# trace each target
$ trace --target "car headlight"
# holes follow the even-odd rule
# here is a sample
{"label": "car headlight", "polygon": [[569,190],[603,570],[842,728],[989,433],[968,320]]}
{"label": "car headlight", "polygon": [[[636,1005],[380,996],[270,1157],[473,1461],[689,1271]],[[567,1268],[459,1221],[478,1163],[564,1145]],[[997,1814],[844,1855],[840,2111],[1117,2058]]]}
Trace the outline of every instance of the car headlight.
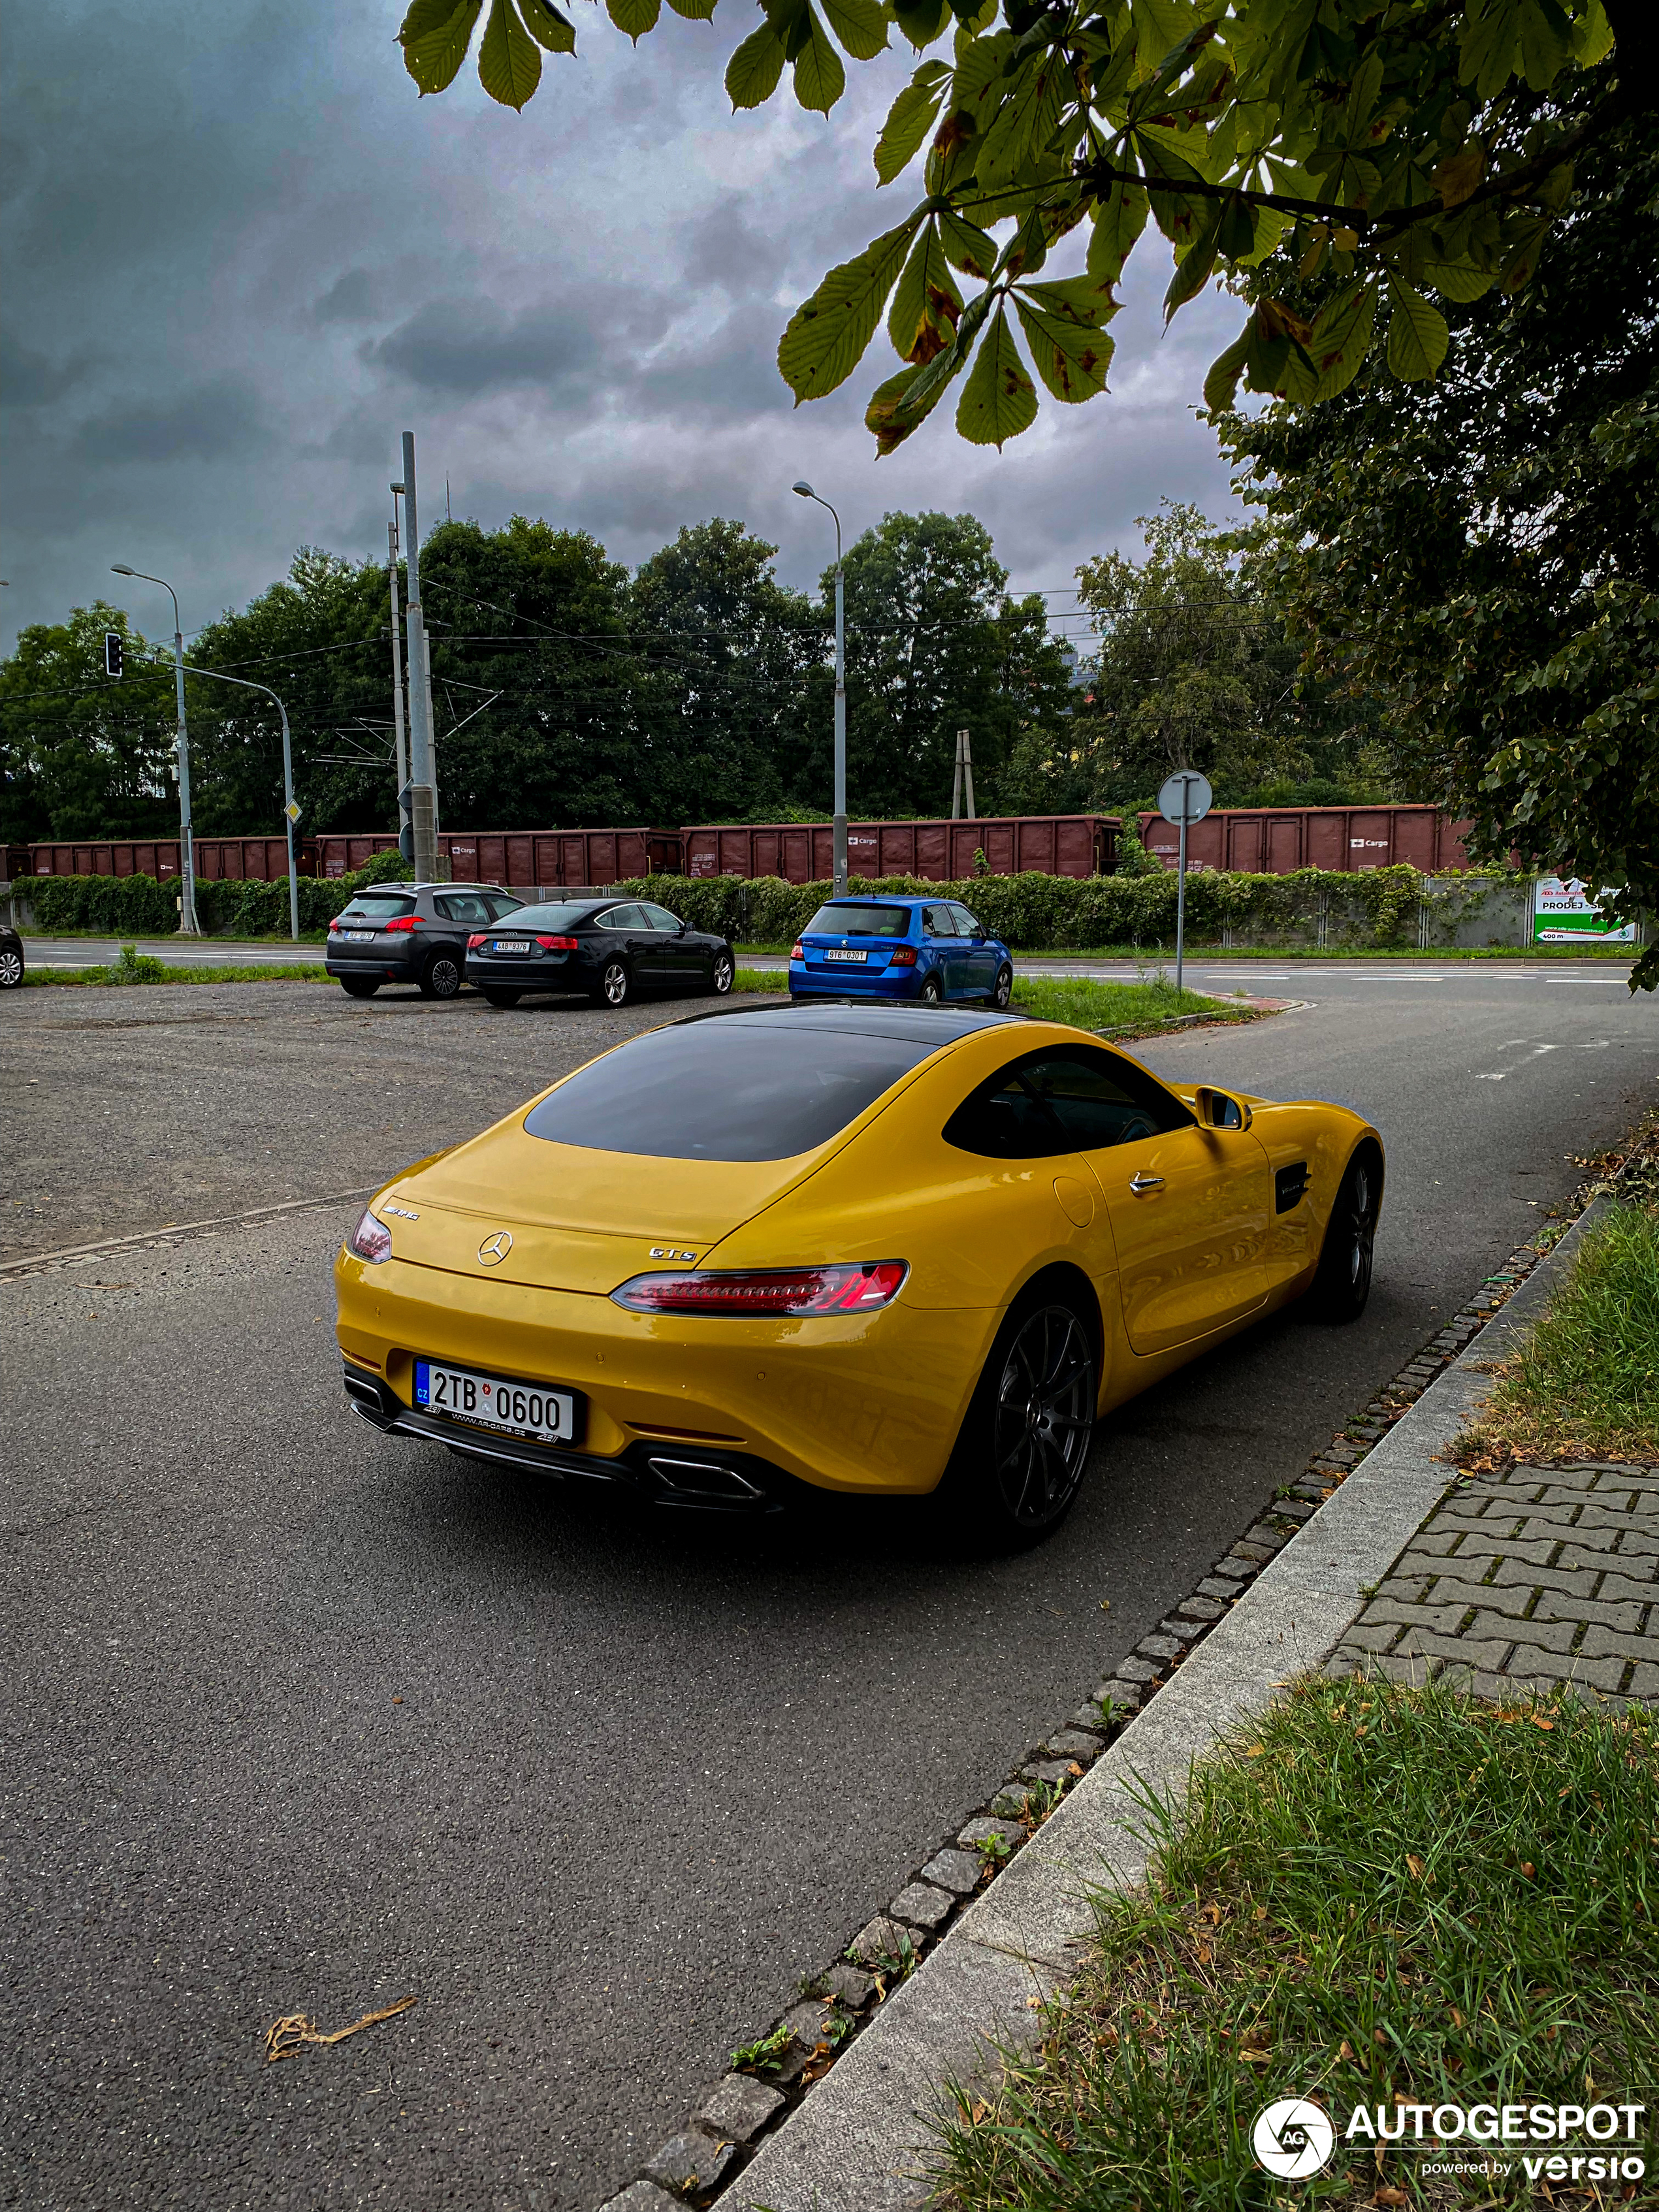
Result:
{"label": "car headlight", "polygon": [[392,1243],[390,1231],[374,1215],[372,1210],[366,1208],[347,1240],[348,1249],[361,1260],[376,1264],[386,1261],[392,1255]]}

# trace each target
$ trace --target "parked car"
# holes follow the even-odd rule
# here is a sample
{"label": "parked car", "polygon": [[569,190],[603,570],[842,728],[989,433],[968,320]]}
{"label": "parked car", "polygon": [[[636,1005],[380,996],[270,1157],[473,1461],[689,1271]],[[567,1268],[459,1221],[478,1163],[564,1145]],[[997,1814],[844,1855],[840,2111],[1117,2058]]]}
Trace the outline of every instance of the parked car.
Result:
{"label": "parked car", "polygon": [[469,934],[517,911],[522,902],[498,886],[386,884],[364,889],[330,924],[325,966],[350,996],[368,999],[386,982],[415,983],[427,998],[453,998],[462,985]]}
{"label": "parked car", "polygon": [[583,993],[599,1003],[618,1008],[642,992],[698,991],[722,996],[732,990],[737,969],[731,944],[722,936],[692,930],[674,914],[652,902],[603,898],[525,906],[512,915],[510,927],[476,932],[467,940],[465,974],[493,1006],[513,1006],[527,993]]}
{"label": "parked car", "polygon": [[1295,1298],[1322,1322],[1353,1322],[1366,1306],[1384,1173],[1379,1134],[1357,1112],[1321,1102],[1278,1103],[1205,1085],[1165,1083],[1124,1052],[1070,1026],[963,1008],[815,1003],[706,1012],[619,1042],[482,1133],[393,1177],[363,1211],[334,1268],[346,1393],[377,1427],[520,1469],[620,1486],[644,1504],[764,1513],[810,1490],[882,1495],[933,1493],[976,1536],[1016,1548],[1054,1530],[1079,1489],[1098,1418]]}
{"label": "parked car", "polygon": [[788,979],[792,998],[885,998],[938,1004],[945,1000],[976,1002],[1001,1009],[1010,1003],[1014,971],[1008,946],[988,933],[966,907],[948,899],[860,896],[836,897],[820,908],[792,949]]}
{"label": "parked car", "polygon": [[14,930],[0,927],[0,989],[13,989],[21,986],[25,980],[26,964],[21,939]]}

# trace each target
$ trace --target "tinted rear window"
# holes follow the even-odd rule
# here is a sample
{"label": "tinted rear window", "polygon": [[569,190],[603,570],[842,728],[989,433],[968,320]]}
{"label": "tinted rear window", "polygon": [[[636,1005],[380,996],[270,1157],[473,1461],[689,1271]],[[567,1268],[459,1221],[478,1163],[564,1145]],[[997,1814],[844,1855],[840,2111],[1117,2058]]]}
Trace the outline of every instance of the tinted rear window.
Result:
{"label": "tinted rear window", "polygon": [[908,934],[912,919],[911,910],[904,907],[868,906],[832,902],[821,907],[808,925],[807,933],[873,936],[901,939]]}
{"label": "tinted rear window", "polygon": [[412,896],[368,892],[356,896],[343,911],[343,917],[378,921],[414,913],[416,902]]}
{"label": "tinted rear window", "polygon": [[524,1126],[533,1137],[601,1151],[654,1157],[738,1162],[785,1158],[812,1150],[835,1136],[900,1079],[936,1051],[945,1037],[921,1040],[802,1028],[785,1022],[763,1027],[729,1018],[651,1032],[580,1071],[532,1110]]}
{"label": "tinted rear window", "polygon": [[589,918],[595,909],[589,904],[563,903],[521,907],[512,912],[513,927],[556,933],[568,933]]}

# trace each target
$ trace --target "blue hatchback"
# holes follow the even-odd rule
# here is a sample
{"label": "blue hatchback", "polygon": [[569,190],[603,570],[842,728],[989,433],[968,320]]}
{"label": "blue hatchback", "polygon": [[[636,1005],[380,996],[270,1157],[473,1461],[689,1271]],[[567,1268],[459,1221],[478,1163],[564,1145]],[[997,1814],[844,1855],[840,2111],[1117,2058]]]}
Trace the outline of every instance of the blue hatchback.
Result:
{"label": "blue hatchback", "polygon": [[989,935],[966,907],[946,899],[866,896],[836,898],[821,907],[792,949],[788,976],[791,997],[879,998],[934,1003],[966,1000],[1006,1008],[1014,982],[1012,959],[1006,945]]}

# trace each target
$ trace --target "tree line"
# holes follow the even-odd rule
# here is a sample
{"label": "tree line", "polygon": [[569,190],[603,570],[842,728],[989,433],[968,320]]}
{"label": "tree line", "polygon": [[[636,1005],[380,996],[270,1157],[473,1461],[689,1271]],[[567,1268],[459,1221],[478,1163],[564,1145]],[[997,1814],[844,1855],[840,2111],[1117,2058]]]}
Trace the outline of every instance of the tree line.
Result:
{"label": "tree line", "polygon": [[[1115,811],[1149,802],[1170,767],[1194,764],[1211,774],[1223,803],[1322,803],[1385,795],[1392,773],[1376,714],[1341,696],[1334,678],[1303,678],[1281,607],[1263,594],[1261,534],[1213,529],[1194,507],[1169,505],[1143,523],[1144,557],[1107,554],[1078,570],[1077,606],[1091,625],[1077,643],[1057,636],[1043,597],[1013,593],[985,526],[970,514],[892,513],[853,543],[845,556],[849,795],[860,815],[896,819],[949,811],[957,729],[970,731],[979,812]],[[729,519],[692,525],[631,573],[590,535],[518,516],[499,531],[447,521],[422,547],[422,597],[429,630],[441,820],[450,829],[824,818],[831,789],[833,571],[811,595],[778,582],[774,546]],[[171,654],[99,601],[24,632],[0,669],[0,838],[139,836],[176,830]],[[284,579],[194,637],[190,661],[268,684],[283,696],[294,732],[295,789],[306,830],[386,829],[396,825],[389,589],[386,567],[304,547]],[[280,729],[269,702],[193,676],[186,680],[194,819],[199,835],[276,834],[282,803]],[[104,631],[124,633],[127,673],[117,682],[104,674]]]}

